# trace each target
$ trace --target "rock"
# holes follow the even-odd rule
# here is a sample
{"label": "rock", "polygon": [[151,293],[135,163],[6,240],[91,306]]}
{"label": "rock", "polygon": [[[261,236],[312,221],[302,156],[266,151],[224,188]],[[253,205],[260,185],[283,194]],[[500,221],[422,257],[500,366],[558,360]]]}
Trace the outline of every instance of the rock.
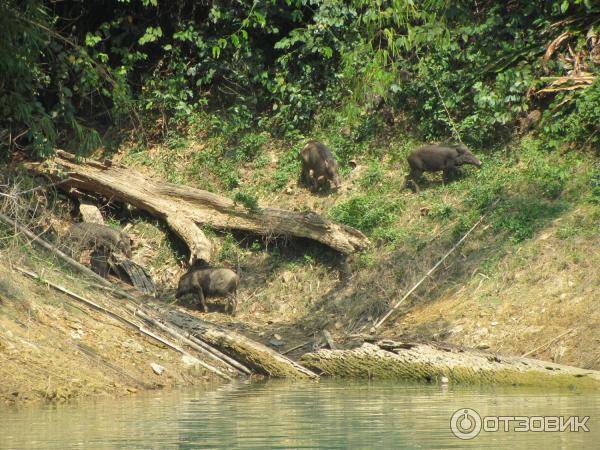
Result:
{"label": "rock", "polygon": [[123,343],[124,347],[128,348],[128,349],[136,352],[137,353],[142,353],[146,350],[144,348],[141,344],[136,341],[132,339],[129,339]]}
{"label": "rock", "polygon": [[464,328],[462,325],[457,325],[457,326],[451,329],[450,332],[452,334],[457,334],[462,332]]}
{"label": "rock", "polygon": [[498,322],[496,321],[494,321],[489,325],[493,326],[497,326],[498,324]]}
{"label": "rock", "polygon": [[186,366],[190,367],[191,366],[195,366],[199,365],[199,360],[196,358],[192,356],[184,354],[181,359],[183,364]]}
{"label": "rock", "polygon": [[81,339],[84,335],[85,334],[82,329],[78,329],[76,330],[71,332],[70,335],[72,339],[77,339],[77,340]]}
{"label": "rock", "polygon": [[165,371],[164,367],[158,364],[154,363],[150,363],[150,365],[153,371],[158,375],[163,375],[161,374]]}
{"label": "rock", "polygon": [[488,334],[489,332],[487,328],[485,327],[483,327],[476,331],[479,336],[484,336]]}
{"label": "rock", "polygon": [[482,350],[489,349],[490,347],[490,345],[484,342],[477,344],[476,347],[476,348]]}
{"label": "rock", "polygon": [[449,383],[449,379],[447,377],[443,376],[440,379],[440,383],[445,384]]}
{"label": "rock", "polygon": [[284,342],[280,340],[276,339],[272,339],[268,342],[272,345],[278,347],[280,347],[284,345]]}
{"label": "rock", "polygon": [[94,205],[90,203],[84,202],[82,201],[79,206],[79,210],[84,222],[93,223],[104,224],[104,220],[102,215],[99,209]]}

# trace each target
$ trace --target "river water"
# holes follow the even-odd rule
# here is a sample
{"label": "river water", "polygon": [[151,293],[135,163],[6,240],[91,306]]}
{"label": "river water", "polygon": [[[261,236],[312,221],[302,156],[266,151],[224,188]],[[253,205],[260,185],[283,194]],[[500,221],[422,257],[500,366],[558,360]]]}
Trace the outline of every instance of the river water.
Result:
{"label": "river water", "polygon": [[[54,448],[58,449],[169,448],[194,449],[198,448],[247,449],[292,448],[362,449],[381,448],[544,448],[548,449],[600,448],[600,392],[580,393],[537,389],[461,387],[380,382],[353,382],[326,380],[319,383],[305,382],[245,382],[212,386],[202,389],[149,393],[122,399],[106,399],[55,405],[0,408],[0,448],[21,449]],[[492,416],[576,416],[591,431],[587,432],[575,422],[563,422],[563,427],[577,427],[579,431],[516,432],[515,427],[540,429],[542,419],[527,419],[518,423],[510,419],[495,420]],[[472,440],[462,440],[453,435],[450,425],[452,414],[459,409],[458,417],[461,421],[467,408],[477,412],[482,419],[482,431]],[[477,427],[477,418],[468,410],[466,421],[458,422],[458,432],[468,433]],[[557,429],[555,419],[546,419],[546,428]],[[499,424],[499,431],[493,433],[494,424]],[[503,431],[504,424],[508,424],[510,431]]]}

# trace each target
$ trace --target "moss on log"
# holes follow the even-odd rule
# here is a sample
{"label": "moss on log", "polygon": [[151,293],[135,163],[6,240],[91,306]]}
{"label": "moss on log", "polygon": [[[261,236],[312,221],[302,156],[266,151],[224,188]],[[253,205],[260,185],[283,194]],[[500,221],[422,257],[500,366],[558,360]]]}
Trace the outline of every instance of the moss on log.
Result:
{"label": "moss on log", "polygon": [[317,352],[305,354],[301,359],[302,363],[313,370],[330,376],[356,378],[391,379],[427,382],[435,382],[446,376],[450,383],[465,384],[489,384],[591,388],[600,389],[600,372],[525,358],[496,355],[475,350],[469,350],[422,343],[409,344],[387,341],[383,341],[377,344],[364,343],[361,347],[349,350],[321,350]]}

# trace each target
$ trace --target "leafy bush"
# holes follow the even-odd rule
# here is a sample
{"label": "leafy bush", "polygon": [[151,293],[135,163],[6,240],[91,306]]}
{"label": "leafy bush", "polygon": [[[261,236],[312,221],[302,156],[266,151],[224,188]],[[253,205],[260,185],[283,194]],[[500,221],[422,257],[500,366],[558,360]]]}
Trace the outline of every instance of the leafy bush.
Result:
{"label": "leafy bush", "polygon": [[252,213],[256,213],[260,212],[260,207],[259,209],[258,201],[256,197],[250,194],[242,192],[237,192],[234,196],[233,201],[234,199],[234,204],[240,204],[244,206],[248,211]]}
{"label": "leafy bush", "polygon": [[599,127],[600,119],[600,76],[595,81],[590,87],[577,92],[557,96],[551,108],[545,113],[543,131],[548,138],[549,145],[555,148],[559,148],[564,145],[571,147],[575,145],[594,147],[600,152],[600,131]]}
{"label": "leafy bush", "polygon": [[[575,50],[584,50],[600,11],[587,0],[554,0],[546,2],[481,2],[475,9],[469,2],[382,0],[339,0],[239,1],[234,7],[222,0],[206,3],[182,0],[160,3],[156,0],[108,0],[104,2],[53,2],[46,0],[6,0],[0,3],[0,66],[2,77],[0,136],[10,136],[12,149],[27,146],[36,156],[48,156],[56,142],[84,152],[100,145],[99,133],[114,125],[132,127],[145,138],[166,137],[170,126],[193,122],[200,113],[210,112],[211,132],[226,136],[227,146],[239,148],[238,159],[253,160],[262,144],[258,128],[293,141],[317,123],[330,131],[329,141],[343,165],[356,154],[366,151],[362,143],[386,130],[383,115],[401,115],[427,140],[441,140],[460,133],[469,144],[491,145],[508,136],[531,105],[530,90],[545,82],[540,76],[542,69],[565,74],[568,68],[558,57],[544,63],[541,58],[550,42],[567,29]],[[566,142],[597,145],[600,138],[597,132],[599,81],[587,90],[557,94],[546,115],[560,122],[552,126],[546,119],[547,135],[559,144]],[[598,68],[592,64],[587,69],[597,74]]]}
{"label": "leafy bush", "polygon": [[365,232],[370,232],[376,228],[386,226],[392,223],[396,218],[401,206],[399,202],[394,202],[389,199],[375,196],[360,196],[354,197],[344,203],[339,204],[330,210],[330,216],[336,221],[359,229]]}

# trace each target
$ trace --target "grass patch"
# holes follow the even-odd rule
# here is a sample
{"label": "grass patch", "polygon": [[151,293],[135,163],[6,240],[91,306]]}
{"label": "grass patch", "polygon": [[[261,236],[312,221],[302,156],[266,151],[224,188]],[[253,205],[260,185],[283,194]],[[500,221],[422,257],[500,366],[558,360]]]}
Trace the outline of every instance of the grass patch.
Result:
{"label": "grass patch", "polygon": [[364,232],[368,233],[379,227],[384,227],[389,225],[395,221],[399,212],[400,212],[403,204],[399,201],[391,201],[387,198],[383,198],[376,195],[360,195],[351,198],[347,201],[336,206],[330,211],[330,216],[336,221],[356,228]]}

